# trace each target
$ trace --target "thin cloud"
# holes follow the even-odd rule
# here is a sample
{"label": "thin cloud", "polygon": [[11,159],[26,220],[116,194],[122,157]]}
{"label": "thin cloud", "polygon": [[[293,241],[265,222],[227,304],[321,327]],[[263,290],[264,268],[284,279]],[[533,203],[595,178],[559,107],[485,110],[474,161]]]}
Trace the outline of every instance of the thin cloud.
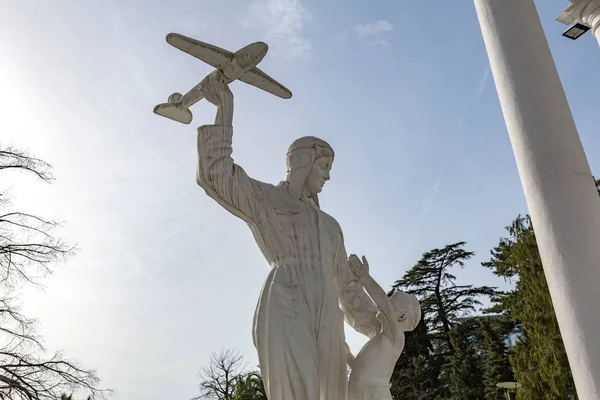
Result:
{"label": "thin cloud", "polygon": [[312,46],[310,42],[303,34],[304,26],[306,22],[310,20],[311,16],[300,0],[256,0],[250,5],[247,17],[243,24],[246,27],[256,28],[265,30],[265,39],[275,52],[281,54],[288,60],[300,57],[310,56],[312,50]]}
{"label": "thin cloud", "polygon": [[377,44],[387,46],[389,46],[389,43],[387,39],[387,35],[394,30],[394,26],[389,21],[381,19],[371,24],[357,25],[359,26],[354,27],[354,31],[358,39],[366,41],[372,44]]}
{"label": "thin cloud", "polygon": [[489,74],[489,69],[486,67],[484,71],[484,73],[480,81],[477,92],[478,94],[477,98],[483,94],[487,85]]}
{"label": "thin cloud", "polygon": [[466,118],[470,110],[479,100],[483,94],[489,80],[490,70],[486,67],[483,72],[472,98],[467,103],[465,108],[461,114],[458,120],[457,128],[452,131],[448,144],[445,148],[444,158],[441,164],[437,179],[435,181],[429,194],[423,203],[423,206],[419,215],[415,221],[410,239],[410,246],[411,246],[419,231],[422,223],[434,205],[436,200],[439,188],[444,178],[448,159],[447,155],[449,154],[457,138],[464,129]]}
{"label": "thin cloud", "polygon": [[331,39],[332,42],[339,44],[344,44],[347,42],[349,33],[348,30],[344,30],[340,32]]}

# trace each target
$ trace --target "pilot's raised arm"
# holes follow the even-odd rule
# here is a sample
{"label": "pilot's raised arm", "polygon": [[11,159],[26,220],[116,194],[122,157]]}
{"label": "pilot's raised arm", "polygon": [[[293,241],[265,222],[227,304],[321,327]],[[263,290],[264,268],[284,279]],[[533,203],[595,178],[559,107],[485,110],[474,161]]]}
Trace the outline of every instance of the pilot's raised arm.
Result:
{"label": "pilot's raised arm", "polygon": [[251,222],[257,208],[261,182],[249,178],[243,169],[235,163],[231,156],[233,130],[232,126],[233,110],[233,94],[225,83],[219,71],[214,71],[199,84],[206,100],[217,106],[217,113],[214,125],[205,125],[198,128],[197,148],[198,154],[197,183],[205,190],[207,194],[229,211],[247,222]]}

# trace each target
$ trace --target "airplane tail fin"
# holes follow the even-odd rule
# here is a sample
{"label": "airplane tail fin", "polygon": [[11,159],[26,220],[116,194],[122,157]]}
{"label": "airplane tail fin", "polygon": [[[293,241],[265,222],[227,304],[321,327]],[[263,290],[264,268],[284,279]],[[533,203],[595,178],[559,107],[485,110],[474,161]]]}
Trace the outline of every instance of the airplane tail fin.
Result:
{"label": "airplane tail fin", "polygon": [[164,103],[158,105],[154,107],[154,113],[172,120],[185,124],[191,123],[193,117],[191,111],[190,111],[177,103]]}

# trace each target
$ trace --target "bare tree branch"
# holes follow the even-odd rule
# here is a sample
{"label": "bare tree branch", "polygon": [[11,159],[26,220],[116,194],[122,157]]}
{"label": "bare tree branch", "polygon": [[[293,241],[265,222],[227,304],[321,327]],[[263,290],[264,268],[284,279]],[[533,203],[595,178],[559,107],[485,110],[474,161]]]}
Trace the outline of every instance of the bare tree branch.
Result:
{"label": "bare tree branch", "polygon": [[193,399],[224,400],[231,400],[234,398],[237,379],[244,374],[245,367],[241,353],[228,349],[230,350],[224,350],[218,353],[212,353],[209,363],[206,367],[202,368],[199,374],[201,381],[199,387],[201,395]]}
{"label": "bare tree branch", "polygon": [[19,212],[9,212],[0,215],[0,282],[10,287],[18,281],[23,280],[30,283],[36,283],[38,278],[51,274],[50,264],[63,260],[73,252],[74,248],[68,245],[63,239],[52,237],[51,232],[60,224],[56,221],[43,219],[30,214]]}
{"label": "bare tree branch", "polygon": [[0,171],[5,170],[13,169],[32,173],[42,180],[49,183],[54,179],[51,170],[51,166],[47,163],[39,159],[31,157],[27,151],[19,149],[9,145],[9,146],[0,149]]}
{"label": "bare tree branch", "polygon": [[99,381],[95,371],[85,369],[75,362],[64,358],[62,352],[56,352],[49,359],[45,359],[45,350],[41,341],[35,334],[35,321],[24,317],[17,308],[12,305],[10,299],[0,299],[0,398],[15,400],[52,400],[60,398],[61,394],[67,392],[82,392],[95,398],[103,399],[111,392],[97,388]]}
{"label": "bare tree branch", "polygon": [[[12,211],[6,212],[3,209],[11,205],[7,191],[0,193],[0,291],[0,362],[0,400],[53,400],[60,399],[64,393],[75,393],[82,392],[94,398],[104,399],[110,391],[98,389],[99,380],[94,370],[87,370],[74,361],[66,359],[60,351],[55,353],[48,358],[41,339],[35,333],[36,321],[25,317],[14,304],[14,299],[7,296],[18,284],[25,283],[38,284],[38,279],[51,274],[53,264],[64,259],[73,252],[73,247],[69,246],[63,239],[53,236],[54,229],[60,224],[56,221],[48,220],[28,213]],[[10,147],[0,148],[0,172],[8,170],[20,170],[32,173],[43,181],[50,183],[53,179],[50,165],[41,160],[29,156],[27,152]]]}

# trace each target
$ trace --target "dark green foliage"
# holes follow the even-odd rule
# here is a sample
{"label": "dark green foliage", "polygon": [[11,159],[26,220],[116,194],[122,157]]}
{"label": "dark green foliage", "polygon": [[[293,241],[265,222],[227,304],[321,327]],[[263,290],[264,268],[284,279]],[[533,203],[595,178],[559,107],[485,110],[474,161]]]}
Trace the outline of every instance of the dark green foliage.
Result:
{"label": "dark green foliage", "polygon": [[256,372],[252,372],[245,375],[241,375],[236,378],[235,393],[232,400],[267,400],[266,392],[262,378],[260,374]]}
{"label": "dark green foliage", "polygon": [[427,331],[427,327],[423,319],[413,332],[405,332],[406,340],[404,349],[397,363],[392,376],[390,389],[394,399],[415,400],[426,400],[438,398],[440,390],[439,378],[440,372],[440,358],[433,355],[433,346]]}
{"label": "dark green foliage", "polygon": [[510,234],[509,238],[502,239],[497,247],[492,252],[492,259],[482,265],[492,269],[495,274],[507,278],[518,278],[515,290],[499,297],[495,309],[503,312],[515,323],[521,323],[524,340],[517,344],[510,358],[516,379],[522,386],[519,390],[519,398],[523,400],[536,400],[540,399],[555,400],[574,399],[576,395],[571,373],[566,354],[556,319],[537,246],[535,235],[529,217],[519,217],[507,229]]}
{"label": "dark green foliage", "polygon": [[[480,357],[468,343],[463,331],[457,332],[454,339],[452,333],[461,318],[471,316],[480,304],[479,296],[498,296],[494,288],[485,286],[459,285],[455,283],[456,277],[449,272],[450,268],[457,266],[464,267],[466,261],[475,254],[464,249],[465,242],[459,242],[440,249],[434,249],[424,254],[417,264],[393,285],[393,291],[399,290],[416,295],[421,302],[423,321],[415,331],[407,335],[405,350],[398,361],[392,379],[392,393],[395,399],[443,399],[450,398],[453,385],[466,384],[469,393],[483,393],[482,363]],[[463,376],[469,370],[470,377]],[[467,397],[451,397],[458,399]]]}
{"label": "dark green foliage", "polygon": [[495,320],[483,319],[479,321],[479,333],[483,339],[483,344],[485,351],[485,358],[483,378],[485,389],[485,400],[505,400],[505,393],[504,389],[499,389],[496,385],[501,382],[514,382],[514,377],[508,355],[508,350],[505,341],[505,336],[509,331],[513,324],[504,317]]}
{"label": "dark green foliage", "polygon": [[451,268],[457,266],[464,267],[464,262],[470,259],[475,253],[464,250],[465,242],[459,242],[440,249],[434,249],[423,254],[421,260],[393,285],[393,290],[401,290],[416,295],[421,303],[423,315],[436,346],[436,352],[446,355],[453,353],[453,348],[450,338],[450,331],[454,322],[458,319],[470,315],[475,311],[475,307],[481,304],[477,297],[484,296],[492,296],[496,294],[495,288],[484,286],[475,288],[471,285],[455,285],[456,277],[447,271]]}
{"label": "dark green foliage", "polygon": [[484,354],[481,347],[481,339],[478,331],[479,325],[477,319],[469,319],[454,325],[450,334],[450,338],[455,352],[449,357],[450,381],[451,400],[484,400]]}

